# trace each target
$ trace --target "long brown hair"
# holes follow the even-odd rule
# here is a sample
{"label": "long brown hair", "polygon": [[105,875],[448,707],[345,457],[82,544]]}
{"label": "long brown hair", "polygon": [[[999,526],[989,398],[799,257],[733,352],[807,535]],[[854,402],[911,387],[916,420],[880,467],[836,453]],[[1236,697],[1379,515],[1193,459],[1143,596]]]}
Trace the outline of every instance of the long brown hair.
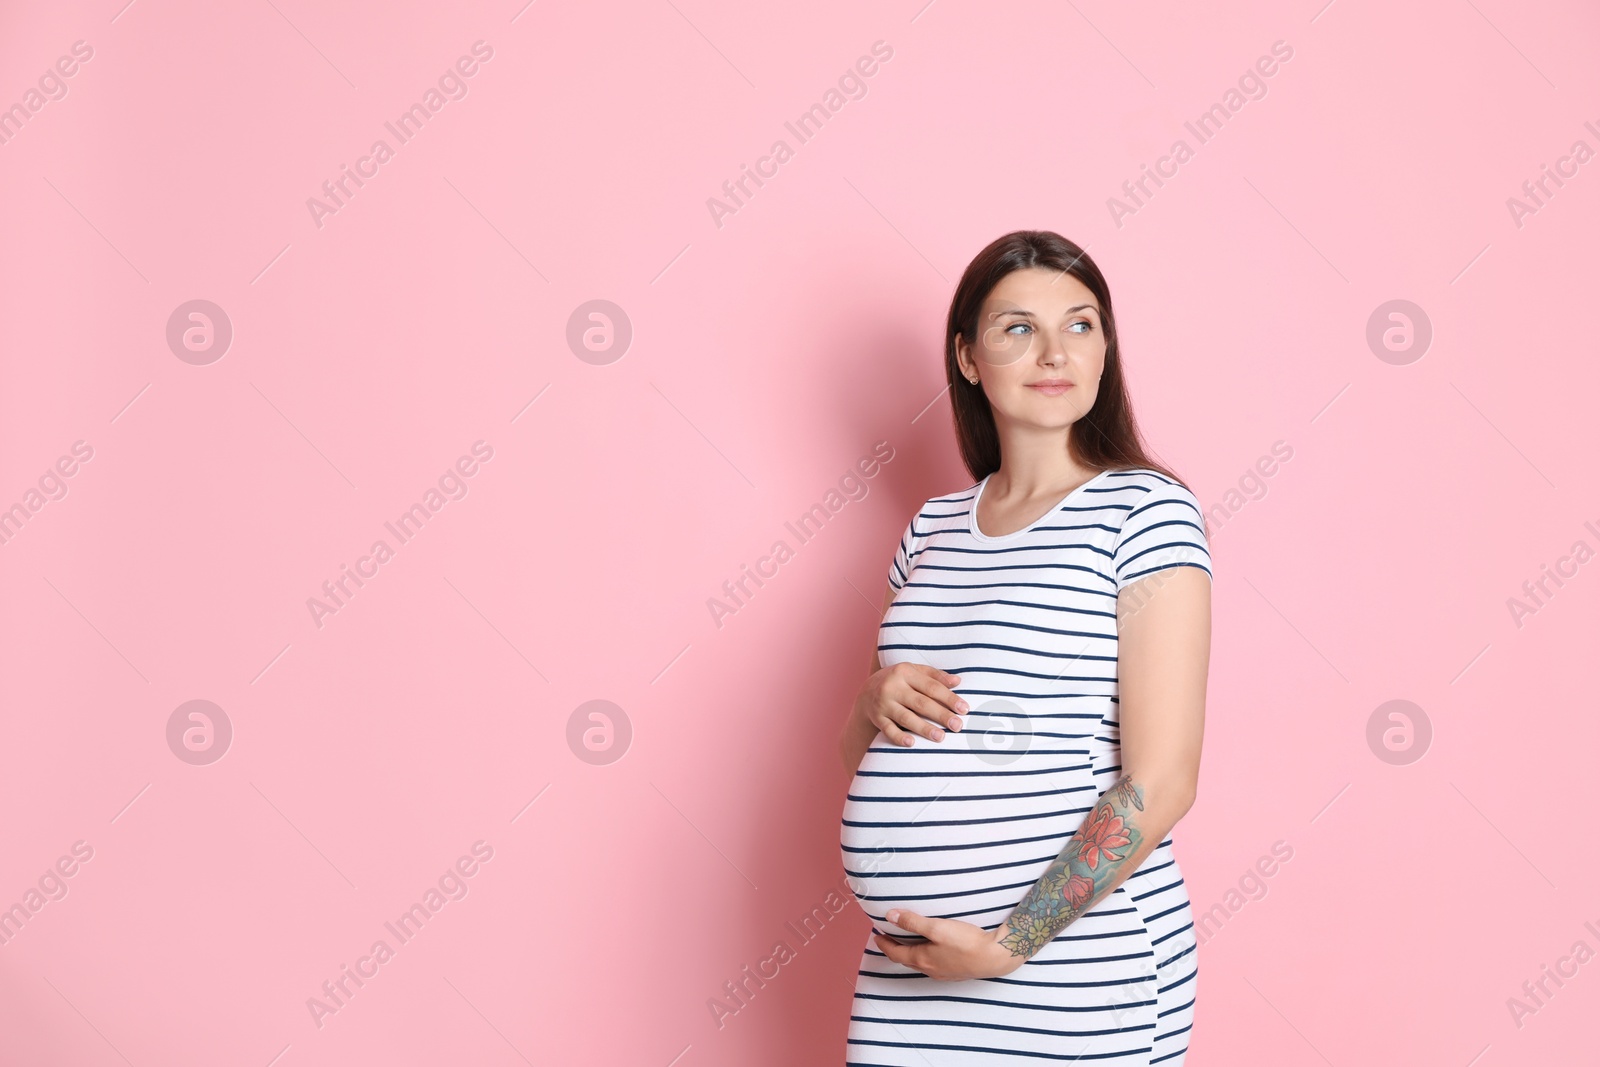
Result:
{"label": "long brown hair", "polygon": [[1148,456],[1127,396],[1109,288],[1097,265],[1075,243],[1051,231],[1022,230],[1007,234],[990,243],[969,264],[955,290],[948,315],[945,348],[946,371],[952,394],[954,424],[962,460],[974,479],[980,480],[1000,467],[1000,445],[994,417],[981,383],[973,383],[962,374],[956,357],[956,338],[977,339],[981,306],[1002,278],[1016,270],[1039,267],[1065,272],[1080,280],[1093,294],[1100,308],[1106,342],[1104,368],[1094,406],[1070,427],[1068,447],[1076,461],[1097,469],[1153,469],[1183,485],[1177,475]]}

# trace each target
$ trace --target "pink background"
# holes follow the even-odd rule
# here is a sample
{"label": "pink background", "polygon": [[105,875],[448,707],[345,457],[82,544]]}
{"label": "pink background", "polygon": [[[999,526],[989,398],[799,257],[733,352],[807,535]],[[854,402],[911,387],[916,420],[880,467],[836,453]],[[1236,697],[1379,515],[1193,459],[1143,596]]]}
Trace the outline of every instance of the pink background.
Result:
{"label": "pink background", "polygon": [[[852,903],[805,943],[789,927],[840,888],[838,728],[862,677],[895,540],[923,499],[971,484],[955,453],[938,346],[952,285],[981,246],[1013,228],[1052,228],[1086,246],[1110,278],[1137,411],[1152,445],[1211,508],[1216,627],[1201,797],[1174,835],[1197,912],[1223,916],[1202,947],[1191,1064],[1574,1063],[1592,1043],[1600,962],[1589,962],[1518,1026],[1507,1002],[1581,940],[1599,950],[1600,870],[1592,851],[1597,565],[1590,561],[1518,626],[1507,603],[1580,541],[1600,547],[1593,324],[1600,177],[1592,160],[1519,226],[1506,202],[1600,125],[1595,11],[1573,4],[1232,4],[1227,11],[1086,4],[425,4],[110,2],[9,5],[0,28],[0,106],[18,102],[81,39],[94,53],[0,148],[4,217],[0,508],[18,503],[78,440],[94,452],[0,549],[5,755],[0,908],[19,902],[79,840],[94,852],[0,949],[0,1060],[21,1064],[617,1063],[684,1066],[839,1063],[866,919]],[[720,628],[706,605],[881,440],[894,458]],[[479,840],[494,856],[321,1027],[306,1005]],[[479,440],[494,456],[320,628],[306,606]],[[168,747],[167,721],[188,700],[214,701],[234,729],[223,759],[193,766]],[[195,366],[167,345],[168,318],[197,298],[220,305],[234,333],[223,358]],[[574,309],[597,298],[619,305],[633,329],[625,355],[580,360],[566,340]],[[1393,766],[1367,743],[1375,708],[1414,701],[1433,728],[1424,758]],[[480,39],[494,54],[406,145],[384,130]],[[807,144],[785,130],[878,40],[894,52]],[[1422,308],[1433,343],[1390,363],[1366,341],[1374,310],[1399,298]],[[1185,129],[1278,42],[1294,52],[1207,144]],[[569,719],[589,700],[613,701],[633,731],[594,766],[569,745]],[[719,228],[705,202],[782,137],[795,154]],[[382,137],[395,155],[319,227],[305,203]],[[1106,204],[1181,137],[1196,154],[1120,226]],[[784,940],[796,956],[720,1027],[707,1003]],[[1294,852],[1268,879],[1250,873],[1280,840]],[[1251,477],[1279,441],[1293,457]]]}

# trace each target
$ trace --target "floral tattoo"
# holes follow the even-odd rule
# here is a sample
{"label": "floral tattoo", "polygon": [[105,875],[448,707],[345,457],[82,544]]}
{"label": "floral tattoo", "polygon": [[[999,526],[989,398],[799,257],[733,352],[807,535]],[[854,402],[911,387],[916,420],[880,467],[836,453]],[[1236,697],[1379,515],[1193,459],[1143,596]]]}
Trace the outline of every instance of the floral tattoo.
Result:
{"label": "floral tattoo", "polygon": [[1131,818],[1132,810],[1144,811],[1143,792],[1126,774],[1101,796],[1096,806],[1056,858],[1009,916],[1010,932],[1000,941],[1016,956],[1031,957],[1088,908],[1114,878],[1126,860],[1138,852],[1144,837]]}

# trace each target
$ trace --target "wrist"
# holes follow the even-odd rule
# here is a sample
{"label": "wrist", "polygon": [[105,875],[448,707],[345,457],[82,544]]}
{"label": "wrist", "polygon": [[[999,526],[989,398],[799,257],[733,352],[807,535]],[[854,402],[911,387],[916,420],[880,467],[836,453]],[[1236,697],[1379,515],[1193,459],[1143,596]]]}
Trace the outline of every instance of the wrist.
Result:
{"label": "wrist", "polygon": [[1012,934],[1009,919],[990,932],[990,938],[993,944],[992,954],[1004,967],[1003,973],[1008,973],[1027,961],[1028,957],[1020,956],[1013,952],[1011,947],[1005,944],[1005,939]]}

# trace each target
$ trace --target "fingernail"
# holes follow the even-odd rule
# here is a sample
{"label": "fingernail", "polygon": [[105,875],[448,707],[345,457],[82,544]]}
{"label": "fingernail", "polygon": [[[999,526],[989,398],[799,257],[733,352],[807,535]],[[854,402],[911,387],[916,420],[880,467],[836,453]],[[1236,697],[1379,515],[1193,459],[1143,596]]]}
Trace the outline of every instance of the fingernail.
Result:
{"label": "fingernail", "polygon": [[953,731],[959,731],[964,725],[964,720],[958,717],[952,720],[949,728]]}
{"label": "fingernail", "polygon": [[932,732],[932,740],[936,741],[941,741],[944,737],[944,731],[935,728]]}
{"label": "fingernail", "polygon": [[898,910],[891,910],[886,913],[886,919],[892,923],[898,923],[900,915]]}

